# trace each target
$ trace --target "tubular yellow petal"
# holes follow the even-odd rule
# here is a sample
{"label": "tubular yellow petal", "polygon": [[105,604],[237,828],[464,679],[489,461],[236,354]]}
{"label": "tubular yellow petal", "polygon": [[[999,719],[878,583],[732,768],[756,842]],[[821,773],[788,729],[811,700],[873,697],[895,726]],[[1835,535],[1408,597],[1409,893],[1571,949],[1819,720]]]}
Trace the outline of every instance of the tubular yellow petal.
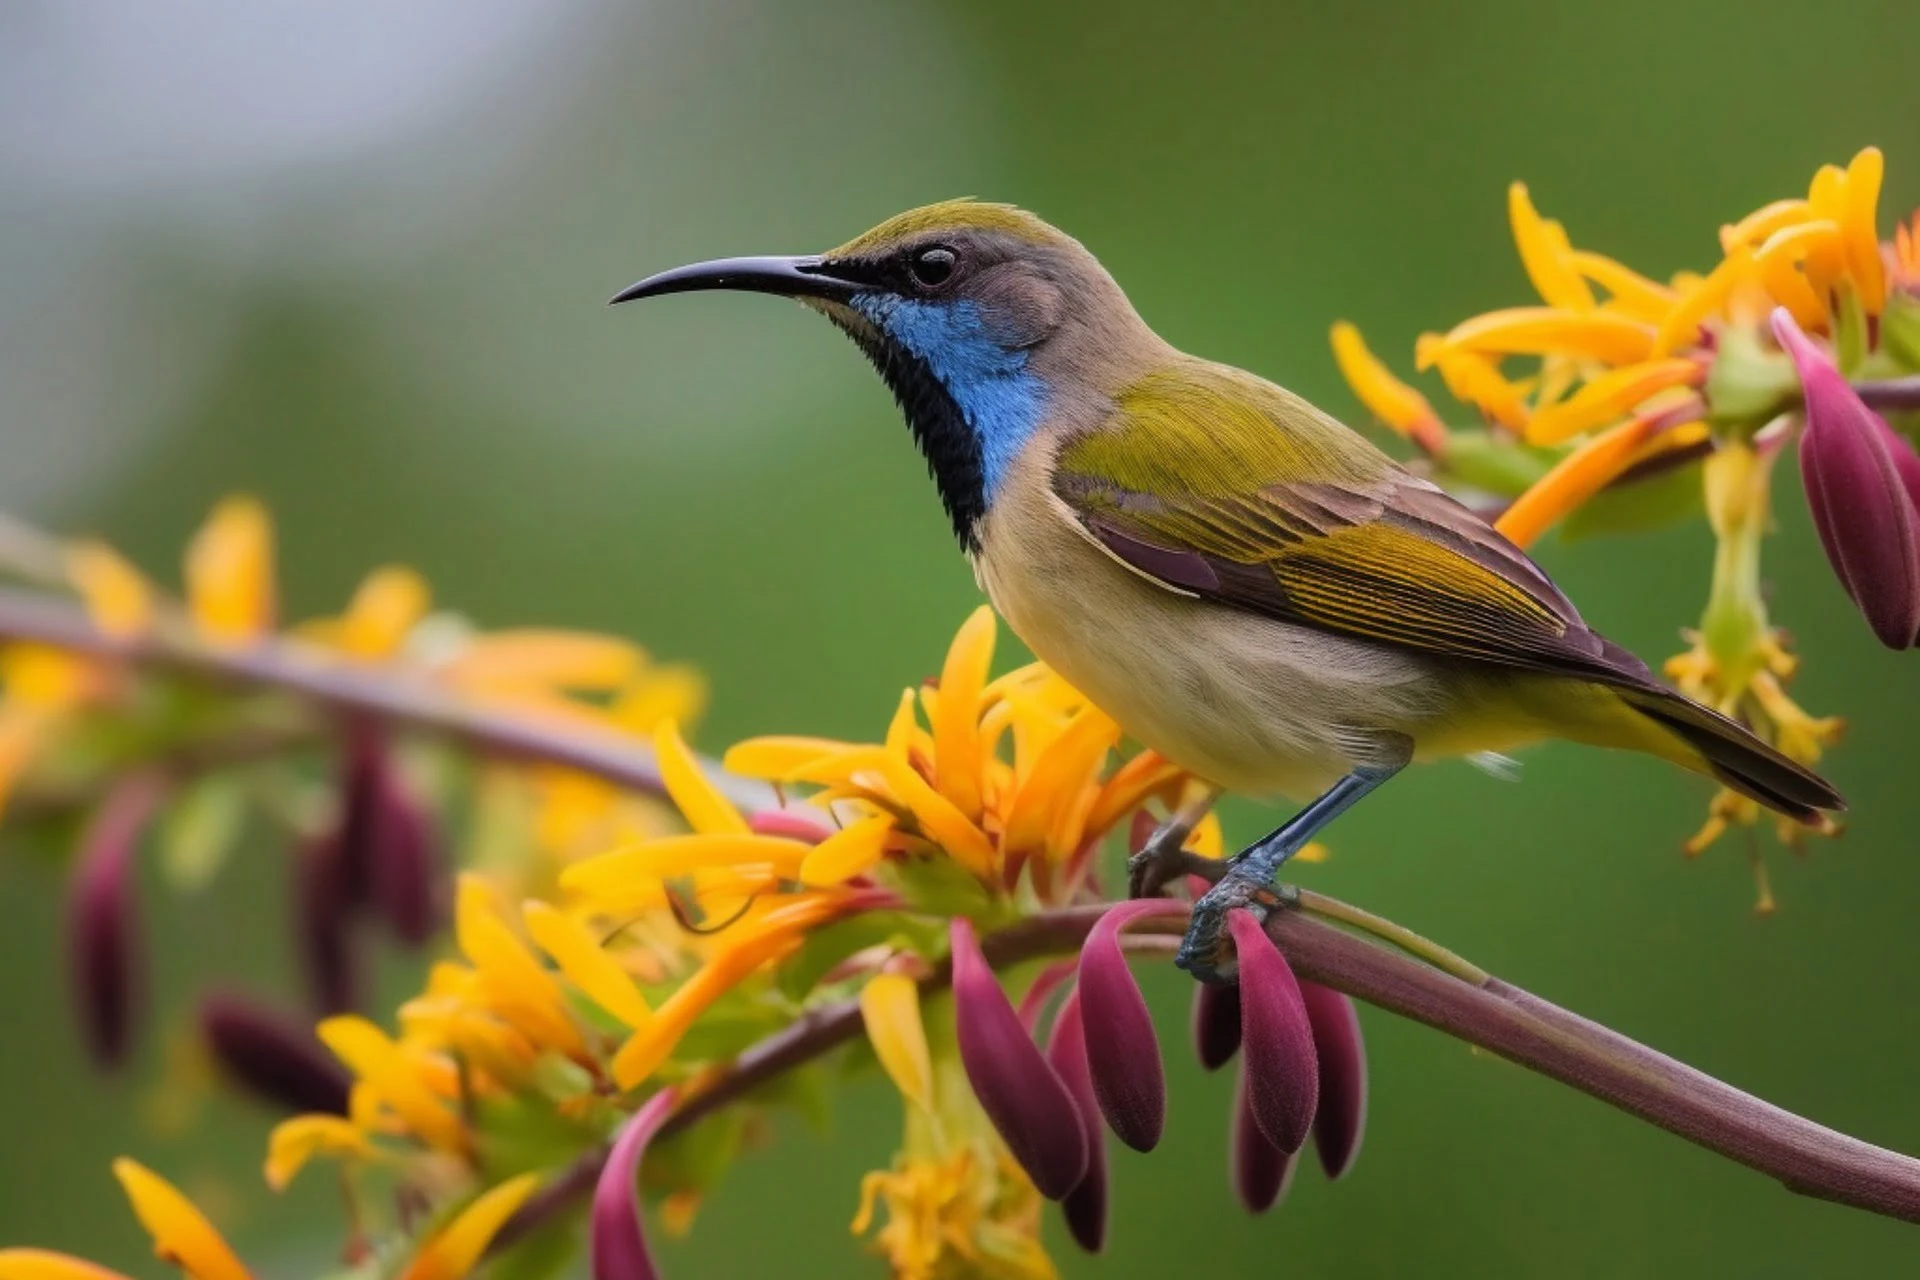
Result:
{"label": "tubular yellow petal", "polygon": [[1489,419],[1513,431],[1524,431],[1528,415],[1521,388],[1502,376],[1493,360],[1473,352],[1444,348],[1444,340],[1437,334],[1423,334],[1416,344],[1416,359],[1425,359],[1430,354],[1451,394],[1477,408]]}
{"label": "tubular yellow petal", "polygon": [[115,1159],[112,1168],[143,1227],[152,1238],[156,1255],[183,1270],[193,1280],[250,1280],[250,1273],[199,1210],[171,1184],[129,1158]]}
{"label": "tubular yellow petal", "polygon": [[709,696],[706,677],[693,667],[681,664],[669,664],[649,668],[641,673],[610,707],[611,719],[632,733],[651,735],[662,721],[670,719],[681,726],[695,720],[705,708]]}
{"label": "tubular yellow petal", "polygon": [[1543,219],[1534,208],[1524,183],[1514,181],[1509,188],[1509,214],[1512,230],[1524,268],[1539,295],[1549,306],[1572,310],[1590,310],[1596,304],[1592,293],[1571,262],[1571,247],[1559,222]]}
{"label": "tubular yellow petal", "polygon": [[1656,331],[1646,322],[1605,310],[1578,312],[1546,307],[1498,309],[1457,324],[1429,354],[1436,361],[1441,352],[1454,349],[1501,355],[1543,355],[1555,353],[1592,358],[1611,365],[1631,364],[1649,357]]}
{"label": "tubular yellow petal", "polygon": [[652,1020],[634,1033],[615,1055],[610,1068],[616,1084],[624,1090],[638,1087],[662,1064],[703,1011],[748,976],[791,944],[801,932],[835,913],[835,903],[811,897],[777,909],[756,921],[744,922],[725,948],[715,953],[660,1005]]}
{"label": "tubular yellow petal", "polygon": [[930,1114],[933,1110],[933,1077],[930,1053],[921,1016],[918,984],[910,977],[900,973],[880,973],[871,978],[860,993],[859,1002],[866,1033],[883,1068],[901,1094]]}
{"label": "tubular yellow petal", "polygon": [[273,548],[271,522],[264,506],[253,497],[241,495],[222,499],[187,546],[184,574],[190,612],[203,637],[216,644],[232,646],[254,642],[272,628],[274,615]]}
{"label": "tubular yellow petal", "polygon": [[466,1145],[462,1122],[440,1100],[390,1038],[370,1021],[350,1014],[324,1019],[315,1030],[319,1038],[366,1086],[368,1099],[383,1102],[415,1133],[433,1145],[448,1150],[460,1150]]}
{"label": "tubular yellow petal", "polygon": [[672,800],[695,832],[716,835],[745,835],[751,830],[747,821],[708,778],[680,735],[677,724],[671,720],[662,720],[654,732],[653,743],[665,787]]}
{"label": "tubular yellow petal", "polygon": [[1844,244],[1845,267],[1868,314],[1876,315],[1884,308],[1886,293],[1885,268],[1877,233],[1877,206],[1884,174],[1884,158],[1878,147],[1868,146],[1858,153],[1848,168],[1840,222]]}
{"label": "tubular yellow petal", "polygon": [[1438,452],[1445,445],[1445,428],[1427,399],[1416,390],[1395,377],[1367,347],[1356,326],[1343,320],[1333,325],[1330,334],[1332,349],[1340,372],[1362,404],[1388,427],[1411,439],[1428,452]]}
{"label": "tubular yellow petal", "polygon": [[1611,258],[1593,252],[1574,250],[1569,259],[1575,269],[1611,295],[1608,305],[1645,322],[1657,324],[1677,299],[1674,290],[1647,278]]}
{"label": "tubular yellow petal", "polygon": [[426,614],[431,602],[431,591],[423,577],[407,566],[392,565],[375,569],[360,584],[339,621],[338,642],[343,651],[356,658],[371,660],[389,657],[398,651],[410,632]]}
{"label": "tubular yellow petal", "polygon": [[1196,826],[1185,846],[1190,851],[1205,857],[1217,859],[1225,856],[1224,833],[1217,813],[1209,812]]}
{"label": "tubular yellow petal", "polygon": [[1754,253],[1754,266],[1761,282],[1773,299],[1789,307],[1798,323],[1807,328],[1824,327],[1826,320],[1825,285],[1838,275],[1842,255],[1841,228],[1836,221],[1817,219],[1797,223],[1773,233]]}
{"label": "tubular yellow petal", "polygon": [[1496,529],[1519,547],[1526,548],[1555,523],[1581,505],[1633,463],[1635,453],[1653,432],[1650,422],[1634,418],[1593,438],[1562,460],[1515,501],[1494,524]]}
{"label": "tubular yellow petal", "polygon": [[336,1115],[308,1114],[294,1116],[276,1125],[269,1137],[264,1173],[267,1184],[275,1191],[282,1191],[314,1156],[324,1154],[360,1159],[371,1157],[373,1150],[364,1133],[350,1120]]}
{"label": "tubular yellow petal", "polygon": [[464,650],[447,664],[442,675],[451,683],[487,687],[529,686],[590,691],[617,691],[634,679],[644,663],[644,653],[625,639],[591,633],[534,628],[501,630],[475,637]]}
{"label": "tubular yellow petal", "polygon": [[1752,279],[1755,273],[1752,248],[1742,245],[1735,248],[1708,276],[1693,283],[1686,289],[1661,323],[1651,354],[1664,356],[1697,343],[1700,325],[1709,317],[1721,309],[1737,286]]}
{"label": "tubular yellow petal", "polygon": [[0,1280],[129,1280],[122,1274],[73,1256],[46,1250],[27,1248],[0,1249]]}
{"label": "tubular yellow petal", "polygon": [[1846,171],[1835,165],[1829,164],[1819,167],[1810,183],[1807,202],[1811,218],[1838,222],[1845,204]]}
{"label": "tubular yellow petal", "polygon": [[1704,371],[1698,362],[1685,358],[1665,358],[1612,370],[1590,381],[1565,402],[1539,410],[1528,424],[1526,438],[1533,445],[1553,445],[1619,419],[1650,397],[1670,387],[1701,381]]}
{"label": "tubular yellow petal", "polygon": [[859,820],[832,835],[809,851],[799,870],[799,878],[806,885],[820,887],[840,884],[868,870],[884,856],[886,844],[894,829],[894,820],[891,815],[881,814]]}
{"label": "tubular yellow petal", "polygon": [[763,866],[782,874],[795,874],[814,848],[807,843],[789,838],[748,834],[736,836],[692,836],[662,837],[576,863],[561,872],[562,887],[589,894],[639,880],[662,880],[724,867]]}
{"label": "tubular yellow petal", "polygon": [[859,745],[838,740],[797,736],[765,736],[746,740],[730,748],[723,757],[723,768],[743,776],[782,781],[798,780],[807,767],[823,759],[862,749]]}
{"label": "tubular yellow petal", "polygon": [[491,1004],[533,1040],[573,1056],[584,1056],[586,1045],[567,1008],[564,992],[501,918],[488,913],[463,919],[459,932],[460,948],[484,979]]}
{"label": "tubular yellow petal", "polygon": [[935,785],[970,821],[980,818],[982,801],[980,718],[982,697],[990,671],[998,628],[991,607],[981,605],[969,617],[956,634],[945,659],[938,686],[937,715],[930,715],[934,736]]}
{"label": "tubular yellow petal", "polygon": [[[1071,832],[1050,833],[1057,814],[1079,802],[1081,789],[1094,780],[1107,752],[1120,740],[1120,725],[1089,704],[1076,714],[1066,727],[1037,754],[1032,768],[1022,781],[1007,815],[1001,846],[1011,853],[1036,850],[1048,842],[1049,833],[1070,838]],[[1072,850],[1053,849],[1056,856]]]}
{"label": "tubular yellow petal", "polygon": [[146,633],[151,626],[155,611],[153,589],[142,574],[108,544],[91,540],[72,543],[65,550],[65,571],[68,579],[80,596],[92,623],[109,637],[128,641]]}
{"label": "tubular yellow petal", "polygon": [[1085,828],[1088,833],[1098,835],[1107,831],[1151,797],[1172,787],[1185,777],[1185,771],[1151,750],[1144,750],[1131,757],[1108,777],[1086,819]]}
{"label": "tubular yellow petal", "polygon": [[932,788],[907,762],[887,752],[881,761],[888,786],[911,813],[925,835],[976,876],[990,877],[996,868],[993,844],[982,831],[948,800]]}
{"label": "tubular yellow petal", "polygon": [[580,921],[543,901],[530,900],[523,905],[523,918],[532,937],[576,987],[608,1013],[636,1030],[652,1019],[652,1011],[635,982]]}
{"label": "tubular yellow petal", "polygon": [[496,1234],[540,1186],[542,1175],[531,1171],[511,1178],[474,1199],[454,1220],[427,1242],[403,1273],[404,1280],[462,1280],[473,1272]]}
{"label": "tubular yellow petal", "polygon": [[1739,246],[1756,246],[1778,231],[1813,216],[1809,201],[1798,199],[1780,199],[1763,206],[1733,225],[1721,227],[1720,238],[1723,253],[1730,254]]}

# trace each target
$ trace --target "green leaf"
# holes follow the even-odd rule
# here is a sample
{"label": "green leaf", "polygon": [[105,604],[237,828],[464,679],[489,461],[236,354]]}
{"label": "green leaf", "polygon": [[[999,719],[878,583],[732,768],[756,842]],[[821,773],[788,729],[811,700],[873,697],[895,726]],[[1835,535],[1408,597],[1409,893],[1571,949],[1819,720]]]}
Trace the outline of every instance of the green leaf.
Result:
{"label": "green leaf", "polygon": [[926,955],[939,954],[940,927],[900,912],[868,912],[839,921],[814,932],[779,971],[779,989],[791,999],[802,1000],[835,966],[861,951],[888,943]]}
{"label": "green leaf", "polygon": [[578,1206],[556,1215],[517,1241],[503,1252],[490,1258],[485,1271],[490,1280],[550,1280],[568,1272],[577,1255],[585,1233],[579,1227],[587,1202],[583,1199]]}
{"label": "green leaf", "polygon": [[803,1067],[790,1069],[775,1076],[747,1095],[753,1102],[768,1106],[784,1106],[794,1111],[812,1132],[825,1137],[830,1129],[832,1109],[832,1080],[824,1062],[815,1062]]}
{"label": "green leaf", "polygon": [[656,1192],[691,1190],[702,1194],[716,1187],[739,1152],[748,1127],[749,1111],[734,1105],[709,1114],[685,1130],[650,1145],[642,1170],[642,1185]]}
{"label": "green leaf", "polygon": [[1484,430],[1467,429],[1450,432],[1439,479],[1499,497],[1515,498],[1548,472],[1561,455],[1561,451],[1539,448]]}
{"label": "green leaf", "polygon": [[1703,507],[1704,491],[1699,460],[1687,464],[1666,469],[1649,476],[1605,489],[1569,515],[1560,526],[1559,537],[1568,542],[1605,535],[1647,531],[1697,516]]}
{"label": "green leaf", "polygon": [[246,810],[246,789],[241,779],[232,774],[208,773],[189,785],[168,808],[160,828],[160,863],[167,882],[180,891],[193,892],[204,888],[225,864],[242,832]]}
{"label": "green leaf", "polygon": [[1791,361],[1783,354],[1763,346],[1757,332],[1731,326],[1720,335],[1720,344],[1710,369],[1705,389],[1711,419],[1720,424],[1758,429],[1799,398],[1799,386]]}
{"label": "green leaf", "polygon": [[1920,373],[1920,298],[1896,290],[1889,297],[1881,319],[1880,334],[1882,348],[1896,360],[1903,371]]}

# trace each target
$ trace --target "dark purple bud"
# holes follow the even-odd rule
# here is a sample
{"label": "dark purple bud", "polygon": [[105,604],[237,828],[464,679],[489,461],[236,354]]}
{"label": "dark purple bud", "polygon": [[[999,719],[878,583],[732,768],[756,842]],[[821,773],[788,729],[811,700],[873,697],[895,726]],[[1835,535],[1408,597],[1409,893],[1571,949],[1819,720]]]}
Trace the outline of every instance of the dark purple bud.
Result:
{"label": "dark purple bud", "polygon": [[1237,951],[1243,1042],[1243,1070],[1249,1110],[1269,1140],[1288,1154],[1297,1152],[1305,1142],[1317,1108],[1319,1087],[1316,1052],[1309,1018],[1298,983],[1284,957],[1265,932],[1260,921],[1250,910],[1230,910],[1227,920]]}
{"label": "dark purple bud", "polygon": [[1074,1240],[1088,1253],[1099,1253],[1104,1245],[1108,1206],[1108,1183],[1105,1144],[1100,1131],[1100,1110],[1089,1069],[1082,1010],[1077,991],[1068,995],[1054,1023],[1047,1048],[1047,1058],[1073,1096],[1090,1141],[1086,1173],[1062,1202],[1063,1217]]}
{"label": "dark purple bud", "polygon": [[1158,899],[1143,899],[1114,905],[1096,923],[1084,942],[1079,961],[1078,999],[1094,1093],[1108,1125],[1123,1143],[1142,1152],[1153,1150],[1164,1129],[1166,1090],[1158,1043],[1151,1016],[1121,948],[1118,934],[1128,923],[1150,914],[1166,914],[1170,904]]}
{"label": "dark purple bud", "polygon": [[419,946],[432,937],[444,916],[445,879],[439,865],[437,835],[431,818],[409,792],[394,763],[386,742],[376,725],[356,724],[349,732],[339,819],[345,898],[350,906],[371,906],[402,941]]}
{"label": "dark purple bud", "polygon": [[137,773],[125,778],[110,791],[85,830],[69,884],[68,921],[70,966],[77,1012],[84,1042],[96,1064],[106,1069],[125,1060],[144,1001],[145,989],[136,898],[137,855],[140,838],[163,793],[158,778]]}
{"label": "dark purple bud", "polygon": [[1191,1029],[1197,1057],[1204,1070],[1215,1071],[1230,1061],[1239,1048],[1241,1039],[1241,1012],[1238,986],[1195,983],[1192,1002]]}
{"label": "dark purple bud", "polygon": [[347,1114],[351,1078],[335,1057],[324,1048],[309,1027],[241,996],[216,992],[201,999],[199,1023],[203,1039],[223,1072],[246,1092],[277,1109],[290,1113]]}
{"label": "dark purple bud", "polygon": [[647,1146],[671,1114],[675,1099],[672,1090],[663,1090],[649,1099],[623,1126],[600,1173],[591,1206],[591,1263],[594,1280],[657,1280],[658,1274],[645,1240],[637,1194],[640,1165]]}
{"label": "dark purple bud", "polygon": [[313,1008],[319,1014],[345,1013],[358,1007],[358,967],[355,952],[342,843],[338,831],[327,831],[299,842],[293,854],[293,880],[295,928],[301,963]]}
{"label": "dark purple bud", "polygon": [[969,921],[958,917],[951,922],[952,982],[960,1056],[976,1097],[1003,1140],[1044,1196],[1058,1201],[1068,1194],[1083,1178],[1089,1161],[1087,1134],[1069,1090],[1030,1037],[983,956]]}
{"label": "dark purple bud", "polygon": [[1809,340],[1783,307],[1774,311],[1771,324],[1777,340],[1793,361],[1802,385],[1805,421],[1799,452],[1803,481],[1816,527],[1835,573],[1882,643],[1894,649],[1912,648],[1920,634],[1920,514],[1899,457],[1913,452],[1860,398],[1826,353]]}
{"label": "dark purple bud", "polygon": [[1229,1148],[1230,1175],[1235,1193],[1250,1214],[1263,1214],[1279,1202],[1289,1188],[1298,1153],[1285,1152],[1269,1140],[1253,1112],[1248,1077],[1250,1064],[1244,1064],[1236,1084]]}
{"label": "dark purple bud", "polygon": [[1357,1013],[1351,1000],[1343,993],[1309,982],[1298,983],[1308,1015],[1316,1051],[1320,1099],[1312,1128],[1318,1156],[1329,1179],[1339,1179],[1351,1166],[1362,1142],[1367,1105],[1367,1072],[1364,1045]]}

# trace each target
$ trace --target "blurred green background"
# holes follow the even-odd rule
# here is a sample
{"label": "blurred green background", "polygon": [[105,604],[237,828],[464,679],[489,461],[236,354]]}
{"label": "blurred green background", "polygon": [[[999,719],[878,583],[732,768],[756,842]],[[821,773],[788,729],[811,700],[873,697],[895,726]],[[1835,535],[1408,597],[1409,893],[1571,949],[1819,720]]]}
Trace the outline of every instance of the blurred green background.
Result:
{"label": "blurred green background", "polygon": [[[0,15],[0,503],[54,529],[106,534],[159,574],[217,495],[252,489],[276,511],[289,612],[330,609],[370,564],[398,558],[426,571],[443,600],[492,625],[531,620],[626,633],[713,676],[707,747],[763,730],[873,735],[901,686],[929,672],[977,594],[887,393],[830,327],[766,300],[703,297],[608,313],[603,298],[639,274],[700,256],[817,250],[907,206],[962,193],[1022,202],[1082,237],[1171,341],[1274,377],[1357,419],[1325,345],[1329,321],[1348,316],[1403,369],[1414,334],[1525,294],[1505,225],[1505,184],[1519,176],[1576,240],[1657,274],[1713,261],[1715,228],[1876,141],[1890,158],[1883,220],[1920,202],[1910,3],[1274,5],[736,0],[681,6],[523,0],[220,4],[31,0]],[[1805,654],[1801,700],[1852,722],[1830,772],[1855,804],[1849,833],[1803,860],[1770,851],[1782,910],[1758,920],[1738,838],[1687,865],[1677,847],[1700,819],[1706,789],[1656,764],[1567,748],[1535,752],[1516,786],[1452,765],[1415,772],[1341,824],[1311,883],[1421,929],[1506,977],[1788,1107],[1878,1143],[1920,1152],[1920,968],[1912,726],[1920,669],[1875,645],[1825,569],[1789,474],[1768,565],[1778,614]],[[1861,1275],[1912,1269],[1910,1228],[1802,1198],[1585,1098],[1424,1030],[1366,1010],[1375,1099],[1363,1159],[1338,1188],[1307,1172],[1280,1213],[1248,1221],[1225,1196],[1226,1079],[1201,1077],[1182,1050],[1183,981],[1154,974],[1174,1089],[1168,1142],[1151,1158],[1119,1153],[1109,1254],[1083,1259],[1048,1225],[1067,1275]],[[39,868],[0,860],[0,1241],[74,1249],[158,1275],[106,1171],[112,1154],[132,1152],[203,1197],[267,1274],[311,1274],[338,1224],[338,1193],[317,1173],[276,1202],[255,1188],[267,1117],[223,1101],[187,1136],[148,1124],[167,1037],[155,1033],[125,1080],[93,1079],[74,1045],[60,965],[59,886]],[[885,1161],[900,1122],[892,1094],[871,1083],[843,1093],[830,1138],[794,1129],[740,1165],[685,1241],[659,1245],[668,1275],[871,1274],[846,1230],[860,1173]],[[1702,528],[1541,550],[1588,619],[1651,660],[1668,654],[1702,602],[1710,548]],[[202,899],[154,899],[149,920],[168,1002],[222,975],[286,988],[282,869],[265,847]],[[1273,815],[1238,807],[1230,829],[1249,838]]]}

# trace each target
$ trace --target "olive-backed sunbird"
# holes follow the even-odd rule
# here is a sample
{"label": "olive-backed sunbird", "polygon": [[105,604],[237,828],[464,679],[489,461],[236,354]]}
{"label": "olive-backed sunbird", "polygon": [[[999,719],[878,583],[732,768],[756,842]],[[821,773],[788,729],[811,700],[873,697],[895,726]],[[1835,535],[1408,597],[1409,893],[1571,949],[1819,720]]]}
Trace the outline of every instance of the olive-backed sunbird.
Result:
{"label": "olive-backed sunbird", "polygon": [[905,212],[822,256],[725,258],[659,273],[622,290],[615,302],[697,290],[744,290],[792,297],[828,317],[866,353],[898,401],[981,588],[1029,647],[1142,743],[1221,789],[1313,800],[1288,823],[1239,854],[1197,908],[1180,960],[1194,974],[1218,981],[1230,963],[1222,921],[1229,906],[1273,904],[1277,868],[1336,816],[1413,760],[1499,752],[1549,737],[1649,753],[1698,772],[1802,822],[1843,805],[1835,789],[1731,720],[1658,683],[1644,663],[1591,630],[1543,570],[1477,515],[1306,400],[1253,374],[1177,351],[1146,325],[1113,278],[1083,245],[1031,214],[1005,205],[955,200]]}

